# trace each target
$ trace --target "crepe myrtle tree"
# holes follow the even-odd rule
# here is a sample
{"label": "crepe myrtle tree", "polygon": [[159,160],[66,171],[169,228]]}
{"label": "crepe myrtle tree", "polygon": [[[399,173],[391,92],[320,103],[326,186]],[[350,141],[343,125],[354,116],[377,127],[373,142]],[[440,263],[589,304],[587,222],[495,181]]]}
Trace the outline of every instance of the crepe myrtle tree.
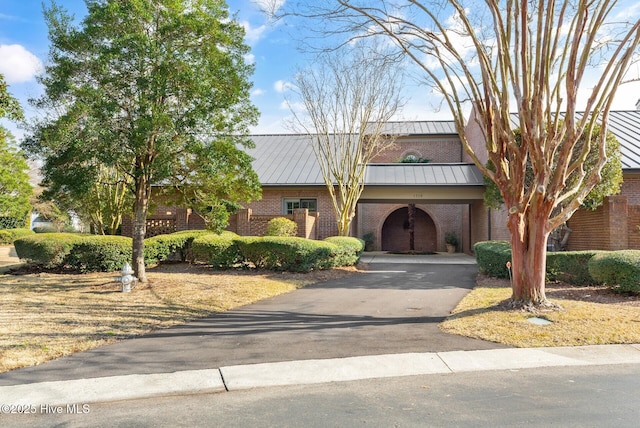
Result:
{"label": "crepe myrtle tree", "polygon": [[296,103],[289,103],[294,117],[293,128],[310,136],[314,152],[331,199],[336,217],[338,236],[348,236],[358,201],[363,191],[366,166],[373,158],[394,144],[395,138],[386,125],[404,104],[400,94],[402,83],[402,68],[396,56],[383,55],[378,46],[361,42],[354,45],[344,46],[340,49],[321,53],[313,64],[296,74],[296,92],[303,108],[298,111]]}
{"label": "crepe myrtle tree", "polygon": [[[259,195],[258,179],[251,168],[250,159],[240,148],[251,146],[247,127],[255,123],[258,112],[249,100],[251,66],[244,61],[249,49],[243,42],[244,30],[238,22],[230,17],[225,2],[218,0],[86,0],[88,15],[79,24],[61,7],[53,2],[44,12],[49,31],[50,47],[48,65],[40,79],[45,93],[32,104],[42,112],[22,146],[44,160],[45,180],[62,180],[63,184],[96,176],[102,167],[114,168],[125,180],[133,197],[133,268],[140,281],[146,281],[144,262],[144,238],[153,185],[179,185],[185,192],[188,185],[197,188],[192,200],[220,198],[248,201]],[[206,178],[207,188],[199,178]],[[213,210],[219,205],[209,203]]]}
{"label": "crepe myrtle tree", "polygon": [[[523,1],[519,0],[468,0],[416,1],[321,0],[312,2],[300,1],[287,11],[278,11],[285,19],[319,18],[310,28],[325,35],[329,43],[342,43],[366,37],[384,37],[410,59],[428,84],[435,88],[452,113],[465,151],[484,174],[497,186],[508,211],[507,225],[511,235],[513,281],[512,306],[532,309],[551,305],[545,295],[546,242],[550,232],[570,218],[601,179],[602,169],[607,163],[607,136],[609,114],[616,91],[625,81],[637,79],[630,66],[639,59],[640,23],[635,2],[610,0]],[[480,146],[467,138],[464,131],[468,125],[476,127],[485,139]],[[585,162],[593,152],[597,160],[591,169],[585,168]],[[514,129],[520,129],[521,139],[516,139]],[[495,166],[494,170],[486,167],[487,159]],[[594,145],[593,138],[599,126],[600,131]],[[511,113],[517,113],[517,120],[512,120]],[[529,173],[531,185],[525,185]]]}

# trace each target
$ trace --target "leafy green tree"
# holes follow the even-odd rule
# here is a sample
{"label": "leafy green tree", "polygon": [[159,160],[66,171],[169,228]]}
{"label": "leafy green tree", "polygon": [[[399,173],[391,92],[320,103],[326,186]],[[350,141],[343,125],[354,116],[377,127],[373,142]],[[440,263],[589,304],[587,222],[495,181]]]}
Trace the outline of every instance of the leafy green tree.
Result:
{"label": "leafy green tree", "polygon": [[11,134],[4,128],[0,126],[0,218],[10,219],[14,219],[16,224],[24,223],[31,210],[30,197],[33,191],[29,178],[28,172],[29,168],[25,157],[16,147],[13,143]]}
{"label": "leafy green tree", "polygon": [[82,222],[89,225],[92,233],[114,235],[118,232],[124,215],[130,215],[134,197],[127,187],[131,184],[131,176],[122,174],[116,168],[98,164],[92,172],[96,174],[95,176],[85,176],[83,180],[71,181],[66,177],[59,177],[70,171],[57,168],[51,169],[46,183],[48,187],[43,192],[40,198],[43,201],[52,201],[66,212],[74,212]]}
{"label": "leafy green tree", "polygon": [[[33,190],[29,182],[28,165],[24,156],[15,146],[12,134],[0,125],[0,218],[4,218],[4,223],[16,225],[24,223],[31,210],[30,199]],[[20,104],[9,92],[4,76],[0,73],[0,119],[5,118],[16,121],[24,119]]]}
{"label": "leafy green tree", "polygon": [[100,168],[109,167],[128,177],[127,183],[133,198],[133,268],[140,281],[147,281],[144,266],[144,238],[153,185],[173,186],[192,196],[194,205],[204,200],[214,213],[220,214],[220,200],[247,201],[259,196],[259,182],[251,167],[251,159],[240,148],[249,147],[248,126],[256,122],[258,112],[249,100],[251,65],[244,63],[248,48],[243,42],[244,30],[236,21],[230,18],[226,4],[218,0],[86,0],[88,14],[79,25],[74,25],[71,17],[55,3],[44,10],[51,44],[48,64],[41,82],[46,90],[33,104],[48,115],[36,123],[23,146],[43,157],[45,182],[74,186],[87,177],[96,177]]}
{"label": "leafy green tree", "polygon": [[11,120],[18,121],[23,120],[24,118],[22,110],[18,100],[11,96],[8,91],[8,86],[6,83],[4,76],[0,73],[0,118],[7,118]]}

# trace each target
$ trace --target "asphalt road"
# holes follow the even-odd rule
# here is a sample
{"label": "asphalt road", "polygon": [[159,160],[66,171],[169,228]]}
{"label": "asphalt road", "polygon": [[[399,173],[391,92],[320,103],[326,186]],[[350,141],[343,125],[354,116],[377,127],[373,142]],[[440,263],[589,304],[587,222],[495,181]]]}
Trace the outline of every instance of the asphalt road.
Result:
{"label": "asphalt road", "polygon": [[65,407],[60,415],[52,413],[55,409],[38,409],[34,415],[0,415],[0,424],[4,427],[96,427],[100,426],[121,427],[333,427],[551,427],[638,427],[640,419],[640,364],[603,366],[548,368],[403,377],[316,385],[269,388],[214,394],[172,397],[93,404],[84,407],[79,403],[75,414],[68,414]]}

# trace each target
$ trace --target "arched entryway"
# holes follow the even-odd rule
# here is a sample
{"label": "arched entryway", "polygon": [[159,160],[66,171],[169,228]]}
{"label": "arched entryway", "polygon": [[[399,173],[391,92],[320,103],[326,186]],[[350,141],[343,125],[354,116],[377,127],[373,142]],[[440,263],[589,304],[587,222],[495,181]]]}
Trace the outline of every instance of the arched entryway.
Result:
{"label": "arched entryway", "polygon": [[[385,220],[382,229],[382,236],[381,249],[384,251],[410,251],[409,207],[402,207],[392,212]],[[425,212],[419,208],[415,208],[414,223],[414,250],[420,252],[435,252],[437,248],[437,236],[435,223],[431,217]]]}

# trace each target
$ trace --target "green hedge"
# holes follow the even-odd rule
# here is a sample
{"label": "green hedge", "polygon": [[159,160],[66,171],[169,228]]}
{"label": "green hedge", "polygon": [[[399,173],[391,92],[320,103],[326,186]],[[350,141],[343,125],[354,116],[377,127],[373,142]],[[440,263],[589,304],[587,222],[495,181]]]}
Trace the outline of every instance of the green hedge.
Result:
{"label": "green hedge", "polygon": [[480,272],[493,277],[508,278],[509,273],[505,264],[511,260],[511,251],[510,244],[505,241],[484,241],[475,243],[474,250],[478,266]]}
{"label": "green hedge", "polygon": [[229,233],[224,233],[220,235],[210,233],[195,238],[192,243],[192,252],[191,261],[197,262],[206,263],[217,269],[226,269],[231,268],[235,265],[240,262],[241,258],[236,240],[236,235]]}
{"label": "green hedge", "polygon": [[205,230],[187,230],[163,235],[159,235],[145,239],[145,263],[148,265],[154,265],[167,260],[173,260],[186,261],[192,259],[192,244],[195,239],[207,235],[211,235],[212,232]]}
{"label": "green hedge", "polygon": [[0,229],[0,245],[9,245],[13,244],[15,240],[27,236],[35,234],[32,230],[25,228],[18,228],[14,229]]}
{"label": "green hedge", "polygon": [[19,219],[12,217],[8,217],[0,216],[0,229],[11,229],[26,228],[27,224],[27,218]]}
{"label": "green hedge", "polygon": [[31,264],[48,268],[60,268],[65,266],[66,260],[74,246],[84,240],[86,235],[73,234],[67,233],[42,233],[17,239],[14,243],[15,248],[19,258],[24,260]]}
{"label": "green hedge", "polygon": [[81,241],[75,242],[64,262],[65,266],[81,272],[109,272],[122,269],[124,263],[131,263],[132,257],[132,240],[128,237],[119,236],[85,235]]}
{"label": "green hedge", "polygon": [[323,241],[335,244],[337,247],[336,253],[332,254],[333,266],[351,266],[357,264],[365,247],[365,243],[363,240],[351,237],[344,237],[336,236],[327,238]]}
{"label": "green hedge", "polygon": [[325,269],[336,266],[353,265],[357,262],[365,244],[360,240],[355,238],[336,237],[328,238],[324,241],[318,241],[295,237],[251,237],[207,235],[196,238],[193,242],[193,257],[194,261],[208,264],[217,269],[225,269],[235,267],[251,267],[281,271],[294,271],[307,272],[312,270]]}
{"label": "green hedge", "polygon": [[551,281],[563,281],[571,284],[580,285],[591,285],[599,283],[590,275],[588,264],[592,257],[600,253],[600,251],[589,250],[591,251],[554,252],[547,253],[547,279]]}
{"label": "green hedge", "polygon": [[640,293],[640,250],[622,250],[624,251],[602,252],[595,255],[588,261],[588,268],[591,275],[595,280],[610,286],[616,291],[623,293]]}
{"label": "green hedge", "polygon": [[325,269],[333,266],[331,255],[339,250],[337,246],[328,242],[318,241],[295,237],[268,237],[240,237],[235,240],[244,263],[252,265],[257,268],[282,271],[293,271],[306,272],[318,269]]}
{"label": "green hedge", "polygon": [[[364,247],[364,243],[360,239],[345,237],[332,237],[322,241],[318,241],[294,237],[241,237],[229,232],[218,235],[205,231],[187,231],[158,236],[145,240],[145,263],[156,264],[168,259],[172,254],[177,254],[183,260],[206,263],[217,269],[226,269],[236,267],[252,267],[282,271],[308,271],[356,264]],[[82,272],[119,270],[127,262],[131,262],[131,238],[119,236],[86,235],[59,233],[37,234],[16,240],[15,245],[19,257],[29,263],[47,268],[67,268]]]}

